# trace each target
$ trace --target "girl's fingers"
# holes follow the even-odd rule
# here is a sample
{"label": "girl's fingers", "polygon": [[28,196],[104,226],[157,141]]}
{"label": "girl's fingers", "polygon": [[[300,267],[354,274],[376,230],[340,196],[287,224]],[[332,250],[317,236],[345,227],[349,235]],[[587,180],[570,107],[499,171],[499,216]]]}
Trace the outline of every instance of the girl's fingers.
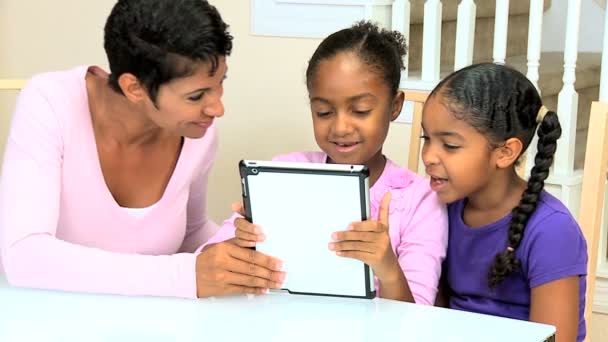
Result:
{"label": "girl's fingers", "polygon": [[353,241],[374,242],[380,238],[380,234],[373,232],[349,231],[343,231],[339,232],[332,233],[332,240],[337,241]]}
{"label": "girl's fingers", "polygon": [[370,253],[358,251],[342,251],[340,252],[336,252],[337,255],[341,257],[350,258],[354,259],[359,260],[365,263],[370,264],[371,256],[372,256]]}
{"label": "girl's fingers", "polygon": [[328,248],[333,251],[339,252],[352,251],[357,251],[369,253],[374,253],[376,250],[374,243],[355,241],[343,241],[341,242],[333,242],[329,243]]}
{"label": "girl's fingers", "polygon": [[378,221],[374,221],[368,220],[369,221],[354,222],[350,224],[347,230],[350,231],[357,231],[378,232],[382,232],[386,231],[388,226]]}

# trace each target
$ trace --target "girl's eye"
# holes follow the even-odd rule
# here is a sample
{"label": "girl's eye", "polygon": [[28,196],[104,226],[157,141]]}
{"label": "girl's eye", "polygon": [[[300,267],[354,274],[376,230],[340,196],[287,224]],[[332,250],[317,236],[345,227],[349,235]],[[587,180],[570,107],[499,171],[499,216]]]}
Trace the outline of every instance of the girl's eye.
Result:
{"label": "girl's eye", "polygon": [[448,144],[444,144],[444,147],[449,150],[455,150],[460,148],[460,146]]}
{"label": "girl's eye", "polygon": [[359,116],[364,116],[368,115],[371,111],[372,110],[366,110],[362,111],[354,110],[353,113]]}
{"label": "girl's eye", "polygon": [[329,115],[330,114],[332,113],[328,111],[329,112],[317,112],[317,116],[320,117],[324,117]]}
{"label": "girl's eye", "polygon": [[200,94],[199,92],[199,94],[188,97],[188,101],[189,100],[193,102],[199,101],[203,96],[205,94],[201,92]]}
{"label": "girl's eye", "polygon": [[430,137],[429,137],[425,135],[421,135],[420,138],[425,141],[425,142],[430,140]]}

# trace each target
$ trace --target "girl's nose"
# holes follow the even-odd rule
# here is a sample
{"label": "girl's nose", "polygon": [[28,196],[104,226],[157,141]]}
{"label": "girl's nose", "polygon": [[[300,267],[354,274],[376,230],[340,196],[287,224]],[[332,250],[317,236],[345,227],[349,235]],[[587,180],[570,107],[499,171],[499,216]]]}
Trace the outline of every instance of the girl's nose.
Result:
{"label": "girl's nose", "polygon": [[334,122],[333,129],[335,135],[340,136],[344,136],[350,134],[352,131],[352,125],[350,119],[347,114],[343,113],[337,113],[336,118]]}

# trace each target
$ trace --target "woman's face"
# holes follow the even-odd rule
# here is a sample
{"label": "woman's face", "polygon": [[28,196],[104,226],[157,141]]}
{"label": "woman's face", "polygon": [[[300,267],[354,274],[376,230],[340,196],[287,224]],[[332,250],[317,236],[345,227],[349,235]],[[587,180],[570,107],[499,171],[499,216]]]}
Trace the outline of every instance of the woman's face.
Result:
{"label": "woman's face", "polygon": [[219,57],[217,68],[214,73],[210,73],[211,63],[200,64],[191,75],[174,79],[160,86],[155,104],[149,101],[147,113],[149,119],[158,126],[169,131],[173,132],[177,135],[192,138],[202,138],[215,119],[224,115],[224,108],[222,100],[223,92],[223,81],[226,77],[227,67],[225,57]]}

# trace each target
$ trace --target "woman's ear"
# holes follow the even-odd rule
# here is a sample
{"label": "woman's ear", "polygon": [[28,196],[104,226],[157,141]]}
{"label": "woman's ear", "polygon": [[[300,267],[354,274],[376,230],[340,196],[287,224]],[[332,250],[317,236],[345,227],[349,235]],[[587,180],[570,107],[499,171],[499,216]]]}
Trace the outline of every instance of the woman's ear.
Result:
{"label": "woman's ear", "polygon": [[399,89],[397,93],[394,97],[393,102],[392,100],[391,117],[391,121],[394,121],[400,114],[401,113],[404,101],[404,92],[400,90]]}
{"label": "woman's ear", "polygon": [[146,89],[142,85],[137,77],[129,73],[125,73],[120,75],[118,79],[118,83],[123,93],[127,99],[134,103],[140,102],[146,99],[148,96]]}
{"label": "woman's ear", "polygon": [[507,168],[511,166],[516,163],[521,154],[523,149],[523,145],[520,139],[516,138],[509,138],[500,146],[496,148],[494,152],[496,160],[496,166],[502,169]]}

